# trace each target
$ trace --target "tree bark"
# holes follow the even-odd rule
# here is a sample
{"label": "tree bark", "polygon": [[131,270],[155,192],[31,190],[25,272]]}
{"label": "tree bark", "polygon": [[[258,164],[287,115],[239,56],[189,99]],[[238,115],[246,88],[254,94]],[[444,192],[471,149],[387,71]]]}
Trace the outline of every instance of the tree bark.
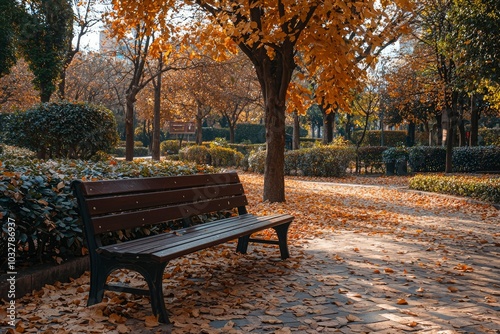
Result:
{"label": "tree bark", "polygon": [[293,133],[292,146],[292,150],[295,150],[300,149],[300,121],[298,113],[295,111],[293,115],[293,122],[294,120],[293,127]]}
{"label": "tree bark", "polygon": [[126,148],[125,161],[132,161],[134,156],[134,106],[135,98],[127,94],[126,101],[125,123],[126,141]]}
{"label": "tree bark", "polygon": [[163,57],[160,52],[160,56],[158,60],[158,73],[156,81],[153,79],[154,89],[154,111],[153,128],[152,151],[152,159],[158,161],[160,160],[160,130],[161,124],[160,120],[161,102],[162,75],[163,63]]}
{"label": "tree bark", "polygon": [[333,140],[334,129],[335,123],[335,112],[331,111],[333,112],[331,112],[327,114],[325,113],[323,114],[324,118],[324,128],[323,143],[326,144],[331,143]]}
{"label": "tree bark", "polygon": [[478,133],[480,114],[480,110],[477,105],[477,96],[473,94],[471,97],[471,114],[470,135],[470,146],[477,146],[478,144]]}

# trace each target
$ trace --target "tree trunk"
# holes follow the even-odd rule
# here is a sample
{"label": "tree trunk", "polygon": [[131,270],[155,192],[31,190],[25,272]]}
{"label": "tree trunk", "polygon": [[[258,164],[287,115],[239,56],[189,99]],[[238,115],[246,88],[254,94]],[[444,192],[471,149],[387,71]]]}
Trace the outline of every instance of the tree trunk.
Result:
{"label": "tree trunk", "polygon": [[470,146],[477,146],[478,144],[478,133],[480,114],[480,110],[477,105],[477,99],[476,95],[472,95],[471,98],[471,114],[470,135]]}
{"label": "tree trunk", "polygon": [[293,127],[293,133],[292,146],[292,150],[295,150],[300,149],[300,119],[298,113],[295,111],[293,115],[293,122],[294,120]]}
{"label": "tree trunk", "polygon": [[197,145],[202,145],[202,132],[203,114],[201,110],[201,106],[199,104],[196,118],[196,124],[195,141]]}
{"label": "tree trunk", "polygon": [[132,161],[134,156],[134,102],[135,98],[127,94],[126,101],[125,123],[126,139],[126,152],[125,157],[126,161]]}
{"label": "tree trunk", "polygon": [[324,131],[323,132],[323,144],[327,144],[332,142],[333,141],[333,137],[335,121],[335,112],[331,112],[327,114],[326,112],[323,112]]}
{"label": "tree trunk", "polygon": [[415,143],[415,136],[416,126],[414,122],[410,122],[408,125],[407,140],[407,144],[406,142],[407,147],[413,147]]}
{"label": "tree trunk", "polygon": [[154,89],[154,114],[153,127],[152,150],[152,159],[158,161],[160,160],[160,130],[161,124],[160,119],[161,103],[162,73],[163,59],[161,52],[158,61],[158,73],[156,83],[153,79]]}
{"label": "tree trunk", "polygon": [[234,143],[235,141],[235,127],[234,123],[230,122],[229,123],[229,134],[230,136],[229,141],[230,143]]}

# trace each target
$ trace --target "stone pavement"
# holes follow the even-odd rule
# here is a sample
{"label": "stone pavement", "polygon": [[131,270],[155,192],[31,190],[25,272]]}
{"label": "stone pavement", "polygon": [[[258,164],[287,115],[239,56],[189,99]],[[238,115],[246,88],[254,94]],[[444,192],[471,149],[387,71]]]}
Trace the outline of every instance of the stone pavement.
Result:
{"label": "stone pavement", "polygon": [[[397,198],[391,203],[384,204],[391,217],[399,226],[394,230],[384,232],[383,228],[374,228],[373,232],[338,229],[328,230],[301,243],[293,243],[291,252],[295,257],[282,263],[269,260],[266,254],[250,254],[233,266],[251,266],[256,261],[261,261],[259,266],[240,273],[231,266],[224,265],[210,275],[217,281],[230,281],[235,290],[229,289],[223,298],[216,291],[210,300],[211,306],[197,304],[206,318],[216,314],[209,326],[192,326],[174,311],[174,332],[269,333],[500,333],[500,222],[498,211],[491,206],[472,201],[434,194],[419,194],[393,188],[388,195]],[[348,187],[359,196],[360,188],[373,190],[372,196],[383,196],[378,187],[334,184],[345,195]],[[412,200],[420,201],[423,195],[433,206],[417,208]],[[328,195],[329,184],[319,183],[313,186],[324,195]],[[354,203],[347,201],[348,208],[359,209]],[[338,200],[340,194],[330,193]],[[212,313],[217,308],[223,308],[220,312]],[[253,289],[248,288],[247,283],[253,285]],[[366,197],[367,202],[376,200]]]}

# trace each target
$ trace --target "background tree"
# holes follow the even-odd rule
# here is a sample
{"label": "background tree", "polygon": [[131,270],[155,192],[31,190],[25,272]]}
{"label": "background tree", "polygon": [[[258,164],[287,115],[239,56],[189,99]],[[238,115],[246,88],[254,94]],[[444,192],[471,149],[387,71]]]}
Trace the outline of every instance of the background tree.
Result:
{"label": "background tree", "polygon": [[64,57],[67,45],[71,43],[73,23],[73,12],[70,3],[66,0],[35,0],[31,1],[22,1],[22,7],[25,11],[21,21],[19,31],[19,43],[20,49],[30,68],[34,75],[34,85],[36,89],[40,91],[40,98],[41,102],[48,102],[55,91],[64,66]]}
{"label": "background tree", "polygon": [[10,73],[0,78],[0,112],[12,112],[16,110],[25,110],[38,102],[39,102],[39,95],[32,85],[33,75],[30,71],[27,64],[23,59],[19,59],[15,65],[10,69]]}
{"label": "background tree", "polygon": [[15,0],[2,0],[0,3],[0,78],[9,73],[10,69],[16,62],[16,48],[15,44],[16,32],[16,16],[19,9]]}
{"label": "background tree", "polygon": [[71,0],[71,4],[74,14],[73,22],[74,26],[71,34],[71,38],[66,39],[66,48],[63,60],[62,71],[60,77],[58,88],[58,92],[60,99],[66,99],[66,73],[67,69],[73,60],[76,54],[80,52],[81,46],[82,38],[89,33],[92,28],[102,21],[97,9],[97,4],[99,4],[100,0],[87,0],[83,1],[79,0]]}

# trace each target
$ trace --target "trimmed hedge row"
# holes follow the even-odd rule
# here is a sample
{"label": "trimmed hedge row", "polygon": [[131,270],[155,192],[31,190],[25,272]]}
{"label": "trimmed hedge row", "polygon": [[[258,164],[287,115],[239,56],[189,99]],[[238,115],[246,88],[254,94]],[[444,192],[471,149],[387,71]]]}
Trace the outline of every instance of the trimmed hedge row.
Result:
{"label": "trimmed hedge row", "polygon": [[[452,162],[453,171],[458,172],[500,171],[500,147],[495,146],[459,147],[453,149]],[[446,150],[442,147],[437,147],[417,146],[409,149],[409,162],[410,166],[414,172],[442,172],[445,170],[446,156]]]}
{"label": "trimmed hedge row", "polygon": [[[334,177],[339,177],[345,175],[350,162],[355,158],[355,152],[352,147],[342,146],[320,146],[311,148],[289,151],[285,152],[285,175],[321,176]],[[266,151],[258,151],[251,154],[248,159],[249,170],[259,173],[263,173],[265,164]]]}
{"label": "trimmed hedge row", "polygon": [[226,147],[215,145],[210,145],[210,147],[203,145],[193,145],[182,148],[179,152],[179,156],[180,160],[192,162],[199,164],[208,164],[217,167],[229,167],[234,166],[236,167],[241,166],[244,160],[244,155],[236,150]]}
{"label": "trimmed hedge row", "polygon": [[[46,262],[53,260],[59,262],[68,257],[82,254],[83,240],[81,225],[76,209],[76,202],[73,197],[70,187],[71,180],[76,179],[94,180],[193,174],[203,172],[215,172],[213,167],[179,163],[168,161],[137,161],[131,162],[110,160],[95,163],[87,161],[75,160],[54,160],[40,161],[35,159],[13,158],[7,158],[3,154],[0,158],[0,219],[2,223],[1,240],[1,248],[7,246],[5,224],[8,218],[14,219],[16,223],[16,239],[18,243],[18,265],[33,263]],[[6,259],[2,258],[0,269],[4,269]],[[7,251],[2,249],[4,255]]]}
{"label": "trimmed hedge row", "polygon": [[500,203],[500,178],[491,178],[487,179],[475,177],[467,176],[424,175],[418,175],[410,179],[409,187],[410,189],[434,192],[453,195],[470,197],[476,199],[493,203]]}

